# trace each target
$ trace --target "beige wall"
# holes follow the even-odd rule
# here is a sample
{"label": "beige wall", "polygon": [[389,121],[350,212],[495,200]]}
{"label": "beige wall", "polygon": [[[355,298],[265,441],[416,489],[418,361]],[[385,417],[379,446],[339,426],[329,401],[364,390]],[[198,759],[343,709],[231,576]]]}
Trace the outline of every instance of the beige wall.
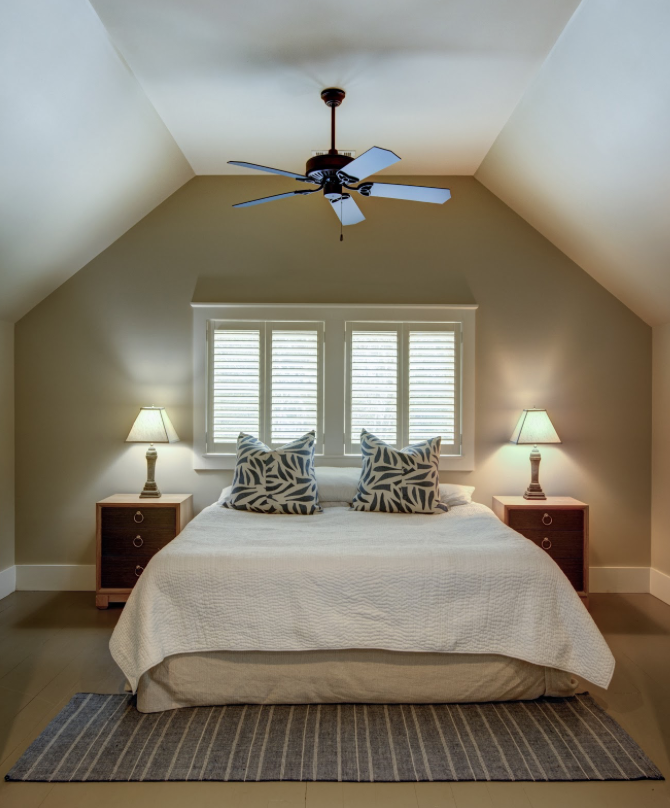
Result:
{"label": "beige wall", "polygon": [[652,499],[652,567],[670,576],[670,322],[662,326],[656,326],[653,330],[653,418],[652,445],[652,476],[653,480]]}
{"label": "beige wall", "polygon": [[0,570],[13,566],[14,562],[14,358],[14,325],[0,320]]}
{"label": "beige wall", "polygon": [[[338,223],[328,205],[318,197],[293,199],[250,209],[231,210],[232,203],[289,190],[292,183],[269,177],[199,177],[192,180],[28,314],[17,324],[17,564],[92,563],[94,559],[94,501],[114,492],[139,491],[144,481],[144,446],[123,444],[140,404],[165,405],[184,442],[159,448],[158,481],[165,492],[194,492],[197,509],[213,501],[230,473],[194,472],[189,444],[192,431],[191,301],[196,284],[214,297],[233,302],[477,302],[476,471],[445,477],[477,485],[476,499],[490,505],[491,495],[522,493],[529,479],[528,448],[507,443],[521,408],[546,405],[564,444],[543,448],[541,478],[547,493],[573,495],[592,505],[592,564],[602,566],[649,565],[650,554],[651,329],[472,177],[433,178],[452,189],[453,199],[443,207],[380,199],[361,200],[368,221],[345,230],[345,241],[340,244]],[[430,177],[415,180],[430,185]]]}

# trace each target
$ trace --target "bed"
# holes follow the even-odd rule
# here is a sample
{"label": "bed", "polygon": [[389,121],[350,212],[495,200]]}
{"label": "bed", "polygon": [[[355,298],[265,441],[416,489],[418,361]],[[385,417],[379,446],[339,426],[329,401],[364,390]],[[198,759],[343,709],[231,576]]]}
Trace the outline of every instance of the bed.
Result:
{"label": "bed", "polygon": [[614,670],[613,655],[573,588],[547,554],[498,520],[489,508],[474,503],[451,508],[448,513],[423,515],[368,513],[333,506],[312,517],[259,514],[225,509],[216,504],[204,509],[178,537],[152,558],[129,599],[111,639],[110,648],[143,712],[212,704],[257,703],[493,701],[569,695],[578,687],[576,676],[606,688]]}

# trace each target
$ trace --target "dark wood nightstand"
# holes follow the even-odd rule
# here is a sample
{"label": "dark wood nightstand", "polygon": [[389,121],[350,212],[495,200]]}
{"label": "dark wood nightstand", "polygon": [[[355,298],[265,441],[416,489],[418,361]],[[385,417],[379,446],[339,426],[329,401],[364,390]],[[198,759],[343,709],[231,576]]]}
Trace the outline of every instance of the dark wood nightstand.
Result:
{"label": "dark wood nightstand", "polygon": [[588,609],[588,579],[589,573],[588,550],[589,526],[589,506],[571,497],[549,497],[545,500],[527,500],[519,496],[493,496],[493,511],[506,524],[545,550],[558,565],[575,588]]}
{"label": "dark wood nightstand", "polygon": [[193,502],[191,494],[164,495],[158,499],[147,499],[134,495],[116,494],[96,503],[97,516],[96,521],[96,606],[100,609],[106,609],[110,602],[125,602],[146,565],[153,556],[173,539],[193,517]]}

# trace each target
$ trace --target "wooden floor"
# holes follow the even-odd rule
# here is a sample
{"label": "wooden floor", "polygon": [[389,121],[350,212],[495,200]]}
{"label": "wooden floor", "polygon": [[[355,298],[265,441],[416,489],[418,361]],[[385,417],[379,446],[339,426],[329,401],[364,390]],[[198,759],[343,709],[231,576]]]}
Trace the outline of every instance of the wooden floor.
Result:
{"label": "wooden floor", "polygon": [[[43,784],[6,783],[0,782],[1,808],[74,808],[93,806],[100,808],[147,806],[202,808],[298,808],[485,808],[561,808],[670,806],[670,786],[664,782],[598,783],[403,783],[399,784],[269,783],[177,783]],[[97,611],[91,593],[23,593],[14,593],[0,602],[0,774],[4,775],[18,757],[75,692],[123,692],[123,678],[110,657],[107,644],[120,610]],[[649,595],[594,595],[590,610],[618,659],[613,684],[607,692],[590,685],[589,690],[643,747],[666,776],[670,779],[670,607]]]}

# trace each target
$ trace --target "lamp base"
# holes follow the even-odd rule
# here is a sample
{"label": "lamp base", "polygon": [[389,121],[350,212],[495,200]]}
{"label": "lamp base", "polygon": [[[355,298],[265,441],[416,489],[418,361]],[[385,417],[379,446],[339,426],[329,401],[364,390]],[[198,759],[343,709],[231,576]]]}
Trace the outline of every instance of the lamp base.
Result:
{"label": "lamp base", "polygon": [[543,491],[539,482],[539,468],[541,457],[536,445],[534,445],[530,455],[531,471],[531,481],[523,496],[526,500],[546,500],[547,498]]}
{"label": "lamp base", "polygon": [[[140,498],[161,498],[162,494],[155,483],[146,483],[145,486],[140,494]],[[153,488],[149,488],[148,485],[153,485]]]}
{"label": "lamp base", "polygon": [[142,498],[160,498],[162,495],[155,481],[155,470],[157,455],[155,448],[152,443],[146,453],[147,467],[147,479],[143,489],[139,496]]}
{"label": "lamp base", "polygon": [[536,490],[531,490],[530,485],[524,494],[522,498],[529,500],[546,500],[547,498],[542,489]]}

